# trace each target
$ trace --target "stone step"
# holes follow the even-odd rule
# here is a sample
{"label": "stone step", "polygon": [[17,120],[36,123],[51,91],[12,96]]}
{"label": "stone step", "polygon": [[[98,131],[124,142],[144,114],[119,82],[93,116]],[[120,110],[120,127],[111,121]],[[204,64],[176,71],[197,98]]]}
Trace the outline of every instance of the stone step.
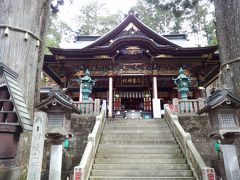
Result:
{"label": "stone step", "polygon": [[99,158],[118,158],[133,159],[131,158],[138,159],[148,159],[146,158],[150,159],[159,158],[157,159],[162,158],[183,158],[183,154],[182,153],[162,154],[118,154],[110,153],[112,154],[106,153],[108,154],[104,153],[97,153],[96,157]]}
{"label": "stone step", "polygon": [[123,131],[115,131],[117,133],[113,133],[114,131],[108,131],[104,132],[104,130],[102,136],[107,135],[105,136],[115,137],[113,136],[120,137],[142,137],[140,138],[147,137],[169,137],[169,136],[173,137],[173,135],[171,131],[167,132],[155,131],[149,132],[151,131],[145,132],[137,132],[133,131],[135,132]]}
{"label": "stone step", "polygon": [[100,144],[98,149],[100,150],[103,149],[112,149],[110,150],[119,149],[149,149],[147,150],[152,149],[174,149],[179,148],[179,145],[177,144],[168,144],[152,145],[146,145],[148,146],[144,145],[118,145],[104,144]]}
{"label": "stone step", "polygon": [[108,148],[100,148],[102,149],[98,149],[98,153],[116,153],[123,154],[127,153],[130,154],[128,153],[135,154],[154,154],[169,153],[167,154],[181,153],[181,150],[179,148],[169,149],[164,148],[162,149],[144,149],[124,148],[126,149],[122,148],[121,149],[115,148],[114,149]]}
{"label": "stone step", "polygon": [[104,128],[103,133],[104,134],[126,134],[124,133],[133,134],[137,133],[152,134],[158,134],[160,136],[166,134],[172,134],[171,130],[168,128],[163,128],[159,130],[143,130],[145,129],[139,130],[132,129],[130,130],[105,130]]}
{"label": "stone step", "polygon": [[124,119],[120,118],[116,118],[118,119],[107,119],[107,121],[105,122],[110,123],[130,123],[132,122],[145,123],[160,122],[160,123],[162,122],[166,122],[166,120],[162,118],[160,119],[128,119],[122,118]]}
{"label": "stone step", "polygon": [[167,134],[160,136],[157,134],[147,134],[139,133],[129,134],[123,133],[125,134],[116,134],[118,135],[106,134],[102,135],[101,140],[127,140],[125,139],[132,140],[145,140],[143,141],[148,140],[175,140],[174,136],[171,134]]}
{"label": "stone step", "polygon": [[161,131],[162,130],[167,130],[165,129],[169,127],[167,125],[163,125],[161,126],[144,126],[146,127],[142,126],[135,126],[137,127],[133,126],[124,127],[118,126],[108,126],[104,128],[104,131],[109,130],[121,130],[128,131],[126,130],[130,131],[143,130],[147,131],[148,130],[152,131],[153,130],[157,130]]}
{"label": "stone step", "polygon": [[94,164],[93,167],[93,169],[98,170],[116,170],[114,169],[123,170],[189,170],[190,168],[188,164],[146,164],[123,164],[125,165],[119,164]]}
{"label": "stone step", "polygon": [[168,177],[174,177],[178,176],[187,177],[192,176],[192,174],[191,170],[160,170],[162,171],[156,170],[143,170],[139,171],[133,170],[92,170],[91,175],[96,176],[120,176],[137,177],[135,176],[142,177],[142,176],[149,177],[161,176]]}
{"label": "stone step", "polygon": [[158,158],[152,159],[129,159],[113,158],[95,158],[95,159],[94,163],[99,164],[123,164],[121,165],[128,164],[138,164],[136,163],[144,164],[161,163],[168,164],[166,163],[181,164],[186,163],[186,160],[183,158],[173,158],[165,159],[161,158],[157,159]]}
{"label": "stone step", "polygon": [[159,145],[164,143],[165,144],[177,144],[175,140],[174,139],[170,140],[172,139],[165,140],[167,139],[163,140],[159,139],[160,140],[134,140],[128,139],[130,140],[101,140],[101,142],[99,143],[104,144],[121,145]]}
{"label": "stone step", "polygon": [[156,177],[144,177],[146,176],[140,177],[128,177],[124,176],[126,177],[112,176],[92,176],[91,175],[90,180],[140,180],[138,179],[143,180],[195,180],[195,178],[193,177],[158,177],[160,176]]}
{"label": "stone step", "polygon": [[145,126],[157,126],[168,125],[166,121],[155,121],[149,122],[145,121],[141,122],[132,121],[128,122],[108,122],[106,123],[106,127],[117,126],[121,127],[134,126],[140,127]]}

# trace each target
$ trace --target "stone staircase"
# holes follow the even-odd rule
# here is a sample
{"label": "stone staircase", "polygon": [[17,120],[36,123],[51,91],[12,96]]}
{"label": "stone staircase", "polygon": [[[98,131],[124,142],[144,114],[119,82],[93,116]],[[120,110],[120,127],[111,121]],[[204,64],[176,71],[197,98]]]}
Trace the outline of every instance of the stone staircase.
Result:
{"label": "stone staircase", "polygon": [[163,119],[151,120],[128,120],[123,119],[119,120],[107,121],[105,126],[97,152],[90,175],[90,180],[100,180],[135,179],[147,179],[188,180],[195,180],[191,170],[185,159],[179,146],[172,134],[165,120]]}

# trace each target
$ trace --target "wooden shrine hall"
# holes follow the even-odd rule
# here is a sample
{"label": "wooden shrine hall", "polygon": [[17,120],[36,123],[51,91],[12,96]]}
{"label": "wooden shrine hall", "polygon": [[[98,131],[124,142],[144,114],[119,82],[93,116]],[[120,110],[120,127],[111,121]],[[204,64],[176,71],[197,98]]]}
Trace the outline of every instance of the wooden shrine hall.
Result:
{"label": "wooden shrine hall", "polygon": [[152,112],[152,99],[156,98],[161,99],[161,105],[168,103],[174,98],[178,98],[178,93],[172,79],[177,77],[178,72],[181,67],[185,70],[185,74],[191,77],[190,91],[188,95],[188,99],[195,99],[202,96],[201,88],[207,86],[217,78],[220,64],[218,55],[216,52],[218,46],[206,47],[183,47],[178,43],[174,43],[178,40],[186,40],[186,36],[182,34],[178,35],[160,35],[142,23],[134,12],[129,12],[128,16],[115,28],[103,36],[78,36],[75,44],[80,46],[77,48],[65,49],[49,47],[52,55],[46,55],[44,61],[43,70],[50,78],[63,88],[67,88],[67,92],[70,97],[76,101],[79,101],[79,92],[80,86],[77,80],[84,75],[86,68],[90,71],[92,79],[97,79],[91,95],[92,98],[106,99],[109,107],[109,116],[113,116],[116,111],[137,110]]}

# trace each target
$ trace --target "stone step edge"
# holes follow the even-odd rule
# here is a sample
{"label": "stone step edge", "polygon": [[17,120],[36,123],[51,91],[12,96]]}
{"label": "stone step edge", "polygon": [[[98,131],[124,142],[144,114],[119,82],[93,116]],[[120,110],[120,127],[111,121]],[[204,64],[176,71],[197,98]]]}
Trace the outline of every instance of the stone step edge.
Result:
{"label": "stone step edge", "polygon": [[195,180],[195,178],[193,177],[175,177],[177,176],[167,177],[162,176],[154,177],[136,177],[132,176],[134,177],[122,176],[90,176],[90,179],[94,179],[95,178],[100,179],[98,178],[105,179],[159,179],[157,180],[162,179],[170,179],[172,180],[173,178],[177,180],[182,180],[180,179],[184,180],[186,179]]}

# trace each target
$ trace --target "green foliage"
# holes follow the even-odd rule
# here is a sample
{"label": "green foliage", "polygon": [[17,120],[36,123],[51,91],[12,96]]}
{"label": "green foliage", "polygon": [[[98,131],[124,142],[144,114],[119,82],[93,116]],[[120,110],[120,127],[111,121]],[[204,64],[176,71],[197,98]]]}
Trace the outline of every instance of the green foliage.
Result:
{"label": "green foliage", "polygon": [[214,45],[217,43],[216,38],[215,27],[213,21],[213,7],[211,10],[211,3],[207,0],[146,0],[138,0],[137,4],[134,8],[135,11],[139,12],[141,20],[147,25],[151,28],[159,33],[184,33],[193,34],[199,46],[201,43],[201,39],[206,36],[209,45]]}
{"label": "green foliage", "polygon": [[207,39],[208,43],[209,46],[213,46],[218,44],[217,38],[216,35],[216,29],[215,24],[213,18],[211,21],[204,26],[204,30],[206,33],[205,35]]}
{"label": "green foliage", "polygon": [[73,31],[66,23],[59,19],[57,15],[53,15],[52,13],[51,17],[50,24],[47,34],[46,43],[45,41],[45,46],[44,50],[45,54],[50,54],[50,53],[47,47],[59,47],[60,42],[63,40],[69,40],[73,34]]}
{"label": "green foliage", "polygon": [[[140,14],[140,19],[148,26],[154,30],[159,33],[168,33],[173,30],[178,33],[180,25],[181,22],[179,17],[179,21],[176,20],[176,22],[178,23],[174,24],[174,21],[175,17],[173,15],[173,13],[164,7],[160,6],[156,6],[155,1],[147,0],[138,0],[137,3],[137,5],[132,9]],[[178,25],[175,24],[179,23],[178,24]]]}
{"label": "green foliage", "polygon": [[110,14],[105,8],[105,4],[102,4],[97,1],[99,0],[92,0],[94,1],[90,1],[80,9],[79,14],[76,18],[76,22],[78,25],[78,33],[82,35],[101,35],[106,33],[116,26],[118,24],[121,22],[121,13],[119,12],[115,14]]}

